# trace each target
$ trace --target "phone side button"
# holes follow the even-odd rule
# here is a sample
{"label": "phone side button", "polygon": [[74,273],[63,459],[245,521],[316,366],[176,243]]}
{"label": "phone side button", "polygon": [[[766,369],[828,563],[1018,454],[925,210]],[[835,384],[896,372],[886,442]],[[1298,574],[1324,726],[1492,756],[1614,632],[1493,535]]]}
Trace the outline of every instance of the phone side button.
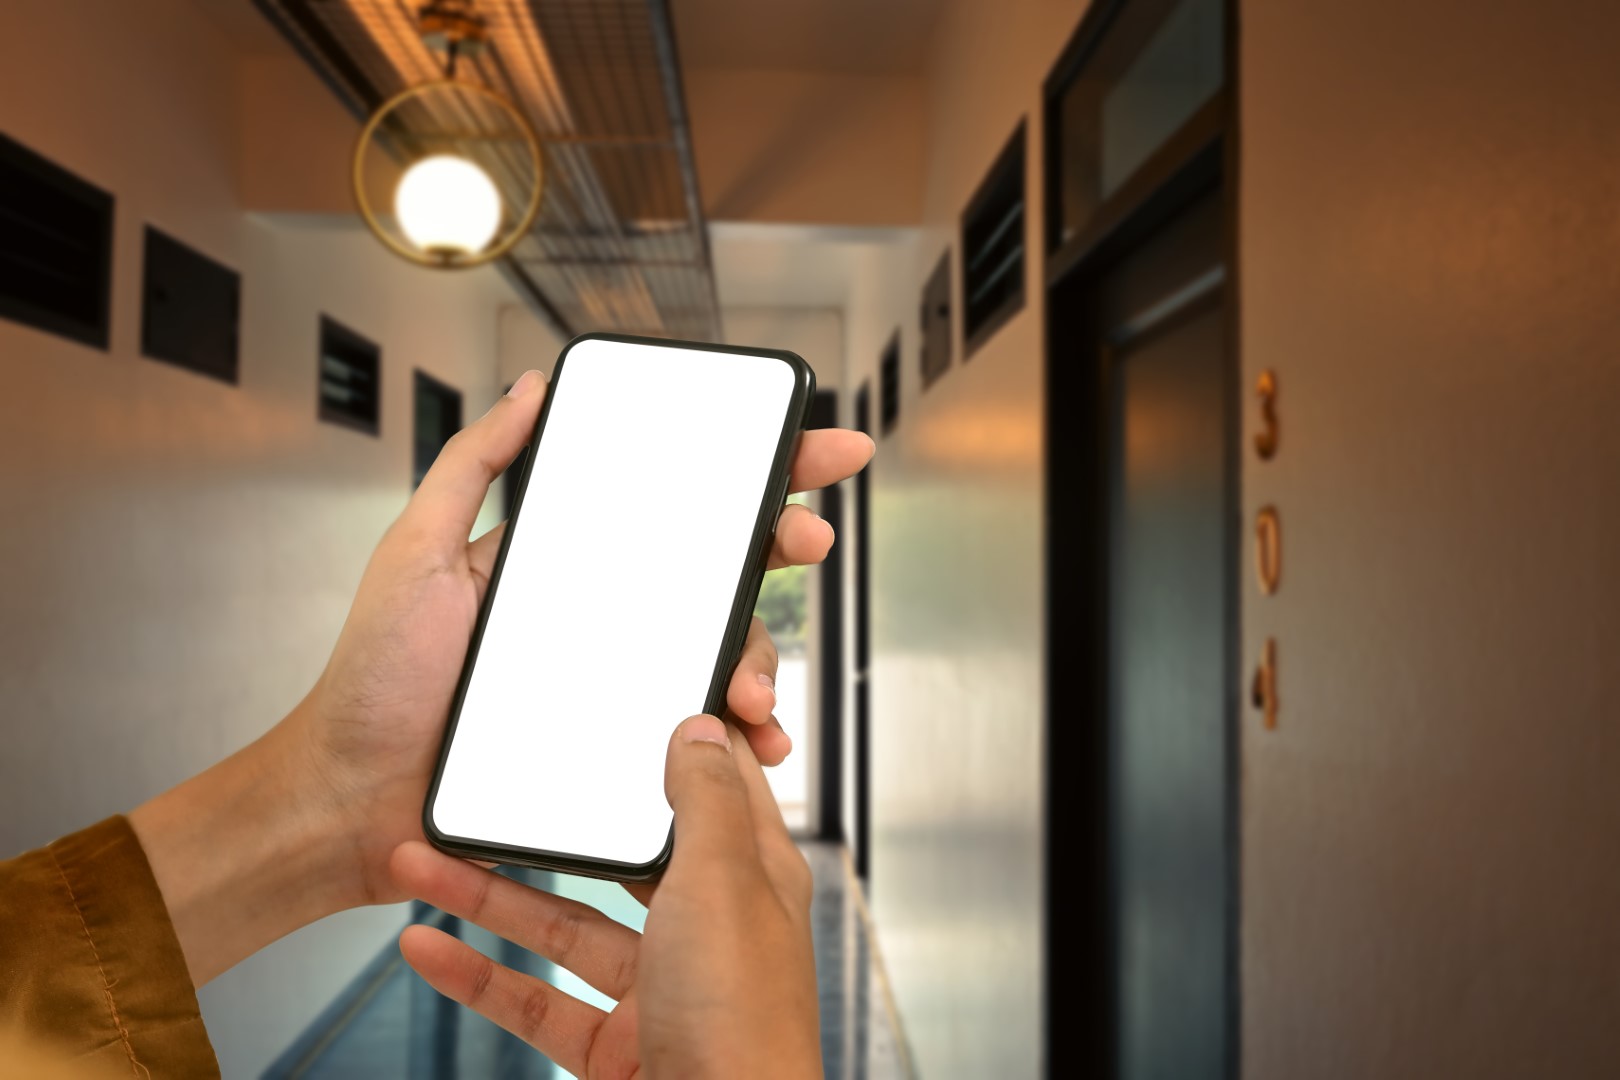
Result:
{"label": "phone side button", "polygon": [[789,492],[790,481],[785,479],[782,483],[776,497],[777,509],[771,528],[771,535],[774,542],[781,519],[788,505],[787,500]]}

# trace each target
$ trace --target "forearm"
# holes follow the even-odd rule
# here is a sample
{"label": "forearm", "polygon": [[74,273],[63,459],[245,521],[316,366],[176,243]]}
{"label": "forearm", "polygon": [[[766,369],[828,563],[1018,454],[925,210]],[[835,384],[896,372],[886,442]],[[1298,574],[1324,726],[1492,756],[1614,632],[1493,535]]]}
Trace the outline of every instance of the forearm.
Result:
{"label": "forearm", "polygon": [[330,798],[320,788],[300,729],[306,718],[297,710],[263,737],[217,765],[150,800],[129,815],[165,901],[194,985],[200,986],[273,941],[320,918],[363,902],[351,844],[343,840]]}

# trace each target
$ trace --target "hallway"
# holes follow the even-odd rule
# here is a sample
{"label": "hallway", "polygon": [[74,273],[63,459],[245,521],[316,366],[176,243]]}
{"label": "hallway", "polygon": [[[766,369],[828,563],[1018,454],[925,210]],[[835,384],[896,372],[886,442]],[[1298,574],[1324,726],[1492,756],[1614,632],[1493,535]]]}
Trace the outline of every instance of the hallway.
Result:
{"label": "hallway", "polygon": [[[409,969],[391,943],[297,1041],[264,1072],[265,1080],[362,1080],[409,1077],[413,1080],[546,1080],[568,1076],[516,1037],[438,995]],[[810,841],[801,845],[816,881],[811,913],[819,988],[825,1075],[846,1080],[909,1080],[913,1075],[896,1029],[881,964],[874,954],[868,918],[846,854],[839,845]],[[478,928],[429,909],[421,918],[460,937],[493,959],[609,1007],[607,1001],[562,970]],[[535,887],[584,899],[638,930],[644,909],[614,884],[509,867],[504,874]]]}
{"label": "hallway", "polygon": [[[119,836],[144,903],[105,905],[153,932],[148,951],[100,950],[73,881],[38,898],[1,883],[0,1041],[63,1004],[53,1037],[138,1072],[257,1077],[553,1077],[531,1047],[435,991],[401,957],[401,929],[428,922],[590,1004],[612,1004],[579,978],[432,908],[388,861],[435,831],[442,850],[638,875],[645,851],[595,862],[596,835],[626,830],[677,853],[656,768],[683,716],[729,713],[749,734],[788,829],[811,863],[821,1062],[828,1080],[1402,1080],[1620,1077],[1620,65],[1614,0],[378,0],[10,0],[15,43],[0,72],[0,867],[44,866],[93,828]],[[543,569],[503,577],[516,505],[563,381],[558,358],[582,337],[649,349],[643,368],[596,384],[599,413],[548,467],[569,483]],[[723,1007],[794,1019],[762,1046],[813,1071],[812,980],[800,907],[787,935],[713,918],[739,946],[687,950],[742,971]],[[489,828],[440,829],[435,801],[500,585],[522,580],[528,628],[505,636],[477,765],[458,774]],[[671,355],[788,359],[796,374],[785,413],[745,405],[737,370],[702,393]],[[514,869],[510,876],[639,928],[646,912],[615,883]],[[42,962],[34,917],[95,962]],[[707,901],[746,899],[757,878],[709,874]],[[717,503],[716,483],[746,463],[771,478]],[[695,964],[660,1000],[704,1003],[684,988],[725,984]],[[113,1008],[146,971],[167,979],[127,1016]],[[769,885],[797,905],[806,883],[778,857]],[[862,466],[828,467],[826,438],[858,446]],[[427,478],[471,444],[447,496]],[[740,432],[755,421],[774,451],[744,452]],[[634,937],[594,919],[624,958]]]}

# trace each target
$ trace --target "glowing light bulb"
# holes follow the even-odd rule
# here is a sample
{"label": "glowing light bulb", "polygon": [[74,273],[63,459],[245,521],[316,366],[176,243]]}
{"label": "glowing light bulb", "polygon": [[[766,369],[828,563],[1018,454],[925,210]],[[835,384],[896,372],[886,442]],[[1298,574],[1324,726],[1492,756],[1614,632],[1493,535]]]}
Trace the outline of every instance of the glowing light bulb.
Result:
{"label": "glowing light bulb", "polygon": [[484,249],[495,235],[501,220],[501,200],[493,181],[482,168],[462,157],[447,154],[425,157],[410,166],[401,179],[395,194],[395,211],[400,227],[412,244],[425,252],[442,255],[472,255]]}

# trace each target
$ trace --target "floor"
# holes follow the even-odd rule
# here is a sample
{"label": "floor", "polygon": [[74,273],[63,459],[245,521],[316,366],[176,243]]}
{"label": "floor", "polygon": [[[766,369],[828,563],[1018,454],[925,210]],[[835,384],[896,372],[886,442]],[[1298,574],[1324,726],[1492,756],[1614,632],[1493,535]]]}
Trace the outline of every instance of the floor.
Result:
{"label": "floor", "polygon": [[[412,1080],[448,1080],[465,1077],[498,1080],[548,1080],[569,1075],[515,1038],[480,1017],[440,997],[410,971],[390,947],[266,1074],[267,1078],[314,1078],[408,1077]],[[850,1080],[898,1080],[911,1076],[904,1049],[891,1020],[881,970],[874,962],[863,904],[842,847],[810,842],[803,845],[817,884],[811,912],[820,993],[824,1074]],[[611,1008],[608,1002],[566,973],[481,930],[424,909],[421,920],[435,922],[504,963],[555,982],[560,988]],[[643,910],[614,884],[516,869],[513,877],[589,902],[638,929]]]}

